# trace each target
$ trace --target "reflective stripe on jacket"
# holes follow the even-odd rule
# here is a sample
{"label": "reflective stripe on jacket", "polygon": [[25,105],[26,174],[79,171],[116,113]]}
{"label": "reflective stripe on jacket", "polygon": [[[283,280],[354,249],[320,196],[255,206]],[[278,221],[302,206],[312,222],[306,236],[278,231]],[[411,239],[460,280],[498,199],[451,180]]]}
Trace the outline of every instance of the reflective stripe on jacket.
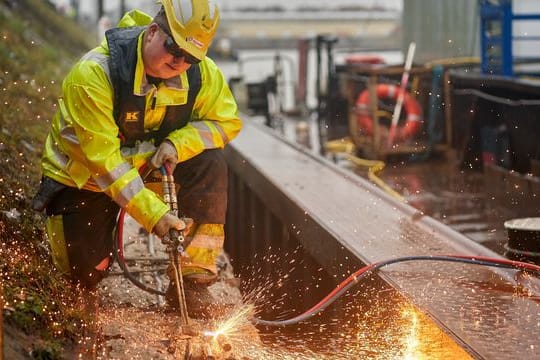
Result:
{"label": "reflective stripe on jacket", "polygon": [[[42,163],[44,175],[64,184],[93,191],[102,191],[108,195],[149,231],[168,209],[167,205],[153,192],[145,188],[137,170],[141,160],[150,157],[152,150],[138,157],[138,163],[133,163],[134,159],[125,156],[129,151],[121,151],[118,127],[113,116],[114,99],[110,76],[108,46],[105,39],[100,46],[87,53],[72,69],[62,84],[63,97],[59,99],[57,112],[52,121],[52,128],[46,141]],[[221,72],[210,58],[205,58],[200,64],[201,86],[195,101],[189,124],[170,133],[167,137],[176,147],[180,162],[187,160],[207,149],[222,148],[237,135],[241,127],[241,121],[238,117],[237,106]],[[144,129],[150,131],[159,128],[168,106],[186,104],[189,88],[187,73],[182,73],[179,77],[163,81],[157,88],[146,80],[141,51],[143,32],[139,37],[133,89],[133,94],[145,97],[147,105],[144,116]],[[138,11],[127,13],[120,23],[120,27],[148,25],[151,21],[150,17]]]}

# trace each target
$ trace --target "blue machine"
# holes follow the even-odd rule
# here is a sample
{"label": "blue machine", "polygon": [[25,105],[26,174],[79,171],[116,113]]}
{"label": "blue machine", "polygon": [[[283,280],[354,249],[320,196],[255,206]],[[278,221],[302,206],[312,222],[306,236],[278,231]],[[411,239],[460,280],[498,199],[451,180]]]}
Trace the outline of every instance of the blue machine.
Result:
{"label": "blue machine", "polygon": [[[481,69],[484,74],[495,75],[499,75],[511,77],[524,74],[517,71],[514,67],[515,62],[526,62],[539,59],[523,58],[518,59],[514,56],[513,49],[513,41],[536,41],[540,40],[540,36],[513,36],[513,21],[523,21],[540,20],[540,14],[514,14],[512,7],[512,0],[479,0],[480,4],[480,16],[481,20],[480,24],[481,44]],[[528,72],[527,75],[539,75]]]}

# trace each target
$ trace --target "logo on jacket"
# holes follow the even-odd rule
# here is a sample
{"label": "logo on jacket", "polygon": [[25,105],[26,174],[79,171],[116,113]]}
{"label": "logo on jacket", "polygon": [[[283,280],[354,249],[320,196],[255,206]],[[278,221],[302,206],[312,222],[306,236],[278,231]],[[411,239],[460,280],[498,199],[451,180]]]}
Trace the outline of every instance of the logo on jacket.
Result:
{"label": "logo on jacket", "polygon": [[134,122],[138,121],[140,112],[138,111],[134,112],[126,112],[125,115],[125,122]]}

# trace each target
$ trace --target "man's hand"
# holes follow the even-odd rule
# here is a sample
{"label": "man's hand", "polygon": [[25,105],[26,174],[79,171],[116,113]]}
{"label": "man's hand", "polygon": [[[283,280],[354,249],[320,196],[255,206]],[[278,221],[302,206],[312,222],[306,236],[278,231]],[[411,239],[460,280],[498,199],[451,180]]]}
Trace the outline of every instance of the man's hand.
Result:
{"label": "man's hand", "polygon": [[189,227],[193,224],[193,219],[185,218],[183,222],[183,220],[170,213],[167,213],[161,217],[155,225],[153,229],[153,233],[154,233],[161,238],[168,234],[171,229],[182,230],[189,231]]}
{"label": "man's hand", "polygon": [[152,157],[150,161],[152,166],[157,169],[166,163],[170,166],[171,170],[173,172],[178,162],[178,155],[176,149],[172,143],[168,140],[164,140],[160,145]]}

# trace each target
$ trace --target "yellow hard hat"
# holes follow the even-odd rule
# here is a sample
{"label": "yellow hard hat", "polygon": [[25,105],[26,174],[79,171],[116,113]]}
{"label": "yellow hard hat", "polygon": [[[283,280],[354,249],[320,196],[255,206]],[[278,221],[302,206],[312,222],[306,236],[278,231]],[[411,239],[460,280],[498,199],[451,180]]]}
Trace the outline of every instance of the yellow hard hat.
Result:
{"label": "yellow hard hat", "polygon": [[217,6],[210,4],[210,0],[158,0],[163,6],[165,11],[169,27],[176,44],[193,56],[200,60],[204,58],[216,32],[219,22],[219,12]]}

